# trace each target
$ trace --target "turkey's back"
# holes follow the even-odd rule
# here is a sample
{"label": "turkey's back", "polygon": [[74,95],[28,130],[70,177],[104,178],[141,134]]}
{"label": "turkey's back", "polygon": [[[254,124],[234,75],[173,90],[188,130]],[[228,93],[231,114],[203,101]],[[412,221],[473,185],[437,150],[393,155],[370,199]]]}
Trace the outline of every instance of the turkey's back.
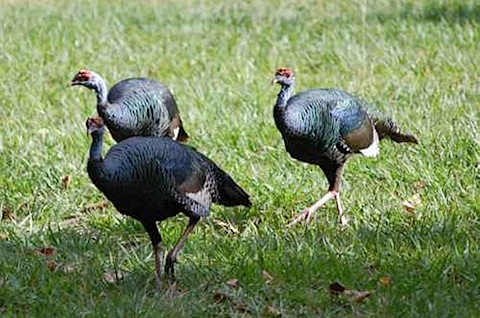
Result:
{"label": "turkey's back", "polygon": [[304,92],[300,92],[290,98],[284,108],[276,107],[274,113],[276,125],[282,134],[287,150],[294,158],[311,163],[316,163],[319,156],[324,156],[334,159],[343,156],[336,147],[342,138],[365,124],[369,117],[364,109],[365,103],[354,96],[338,89],[313,89]]}
{"label": "turkey's back", "polygon": [[167,137],[131,137],[117,144],[110,149],[102,163],[89,161],[88,168],[89,175],[93,182],[107,197],[121,213],[126,214],[138,219],[147,219],[162,220],[181,212],[192,213],[197,215],[208,213],[211,202],[218,202],[227,206],[230,201],[234,205],[243,204],[243,200],[248,203],[248,195],[239,188],[230,177],[206,157],[187,146],[174,141]]}
{"label": "turkey's back", "polygon": [[171,134],[170,129],[170,123],[173,118],[179,117],[178,109],[174,97],[168,88],[156,80],[145,78],[129,78],[119,82],[110,89],[107,98],[109,104],[113,106],[112,110],[109,115],[112,123],[117,126],[113,128],[112,135],[117,134],[120,139],[114,138],[116,140],[122,140],[133,135],[150,136],[166,136]]}

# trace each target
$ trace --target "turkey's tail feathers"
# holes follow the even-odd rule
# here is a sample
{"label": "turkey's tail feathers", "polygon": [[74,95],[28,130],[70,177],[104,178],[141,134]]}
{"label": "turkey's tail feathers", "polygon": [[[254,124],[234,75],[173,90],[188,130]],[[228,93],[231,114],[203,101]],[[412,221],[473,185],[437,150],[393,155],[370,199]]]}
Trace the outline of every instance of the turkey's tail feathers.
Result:
{"label": "turkey's tail feathers", "polygon": [[249,195],[237,184],[235,182],[229,175],[225,174],[221,183],[218,189],[219,193],[218,203],[225,206],[233,206],[242,205],[247,207],[251,207],[251,202],[249,199]]}
{"label": "turkey's tail feathers", "polygon": [[387,119],[375,120],[375,128],[377,131],[380,140],[384,138],[388,138],[398,143],[402,143],[405,142],[418,144],[418,139],[413,135],[409,133],[405,133],[401,132],[400,127],[394,122],[389,118],[385,118]]}

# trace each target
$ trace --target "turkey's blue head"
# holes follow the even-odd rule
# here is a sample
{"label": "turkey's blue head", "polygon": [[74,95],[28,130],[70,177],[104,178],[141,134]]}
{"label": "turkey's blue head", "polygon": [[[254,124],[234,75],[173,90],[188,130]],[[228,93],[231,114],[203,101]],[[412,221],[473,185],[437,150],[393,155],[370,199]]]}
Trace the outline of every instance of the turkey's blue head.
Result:
{"label": "turkey's blue head", "polygon": [[97,90],[102,80],[100,76],[94,72],[90,70],[86,69],[81,69],[75,76],[71,82],[71,86],[80,85],[87,87],[87,88]]}
{"label": "turkey's blue head", "polygon": [[86,124],[87,132],[91,135],[96,135],[104,133],[105,127],[104,120],[100,117],[96,116],[94,117],[89,117],[86,122]]}
{"label": "turkey's blue head", "polygon": [[289,68],[283,67],[279,67],[276,72],[274,79],[273,78],[272,83],[277,83],[283,86],[289,86],[293,85],[295,80],[293,71]]}

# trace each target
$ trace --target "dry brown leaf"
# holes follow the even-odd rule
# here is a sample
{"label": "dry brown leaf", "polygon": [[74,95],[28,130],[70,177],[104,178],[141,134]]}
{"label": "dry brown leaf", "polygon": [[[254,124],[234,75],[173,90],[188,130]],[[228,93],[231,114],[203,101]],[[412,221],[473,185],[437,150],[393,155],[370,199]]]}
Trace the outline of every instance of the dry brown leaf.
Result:
{"label": "dry brown leaf", "polygon": [[76,264],[70,263],[72,264],[61,264],[58,269],[65,273],[72,273],[78,270],[78,265]]}
{"label": "dry brown leaf", "polygon": [[59,266],[56,261],[52,260],[47,260],[46,263],[47,268],[51,271],[55,271],[58,267]]}
{"label": "dry brown leaf", "polygon": [[248,309],[246,305],[242,304],[236,304],[234,307],[234,309],[240,312],[245,313],[243,312],[248,312]]}
{"label": "dry brown leaf", "polygon": [[222,221],[218,219],[214,219],[214,223],[222,227],[223,228],[228,232],[232,232],[234,234],[238,234],[239,232],[239,230],[235,228],[232,224]]}
{"label": "dry brown leaf", "polygon": [[274,278],[270,273],[265,270],[262,271],[262,276],[264,277],[265,281],[266,284],[270,284],[274,279]]}
{"label": "dry brown leaf", "polygon": [[8,234],[3,232],[0,232],[0,240],[3,240],[8,238]]}
{"label": "dry brown leaf", "polygon": [[13,213],[10,208],[6,207],[5,206],[2,210],[2,220],[6,220],[13,221],[17,218],[16,217]]}
{"label": "dry brown leaf", "polygon": [[55,248],[51,247],[42,247],[44,248],[40,248],[34,249],[34,251],[33,252],[38,255],[49,257],[53,256],[55,252]]}
{"label": "dry brown leaf", "polygon": [[393,282],[392,278],[389,276],[384,276],[379,278],[379,283],[384,286],[388,286],[392,284]]}
{"label": "dry brown leaf", "polygon": [[239,280],[235,278],[231,278],[233,279],[230,279],[225,283],[229,286],[233,288],[237,288],[238,286]]}
{"label": "dry brown leaf", "polygon": [[230,297],[222,293],[218,292],[214,294],[214,301],[217,303],[222,303],[228,300],[230,300]]}
{"label": "dry brown leaf", "polygon": [[423,189],[427,186],[427,182],[423,180],[420,180],[418,181],[413,184],[414,188],[419,189]]}
{"label": "dry brown leaf", "polygon": [[366,300],[372,293],[371,291],[365,291],[349,290],[344,287],[344,286],[337,282],[330,284],[330,293],[337,296],[340,295],[347,297],[350,302],[362,302]]}
{"label": "dry brown leaf", "polygon": [[103,210],[108,207],[110,203],[109,202],[108,200],[102,200],[102,201],[95,203],[87,205],[84,207],[83,212],[88,213],[98,210]]}
{"label": "dry brown leaf", "polygon": [[273,306],[267,305],[264,309],[262,315],[263,316],[281,316],[280,312],[275,308]]}
{"label": "dry brown leaf", "polygon": [[337,295],[343,293],[345,291],[345,287],[339,283],[337,282],[333,282],[335,283],[330,284],[329,290],[330,288],[330,293],[333,294]]}
{"label": "dry brown leaf", "polygon": [[6,312],[7,308],[6,306],[1,306],[0,309],[0,314]]}
{"label": "dry brown leaf", "polygon": [[366,300],[372,293],[371,291],[363,291],[349,290],[345,290],[343,293],[345,296],[350,297],[350,301],[355,302],[362,302]]}
{"label": "dry brown leaf", "polygon": [[70,175],[66,175],[62,177],[61,182],[61,186],[62,190],[66,190],[70,185],[72,181],[72,176]]}
{"label": "dry brown leaf", "polygon": [[417,206],[421,204],[421,199],[419,194],[415,194],[410,198],[402,202],[402,205],[405,211],[410,214],[413,214]]}
{"label": "dry brown leaf", "polygon": [[103,278],[106,282],[110,283],[114,283],[119,280],[123,278],[123,276],[124,276],[122,272],[117,270],[118,271],[114,271],[106,272],[103,274]]}

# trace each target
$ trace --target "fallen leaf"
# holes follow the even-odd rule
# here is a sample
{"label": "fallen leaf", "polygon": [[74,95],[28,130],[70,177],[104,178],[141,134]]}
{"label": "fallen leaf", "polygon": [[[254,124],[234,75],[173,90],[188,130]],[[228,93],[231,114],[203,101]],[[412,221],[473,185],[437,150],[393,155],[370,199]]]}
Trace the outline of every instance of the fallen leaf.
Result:
{"label": "fallen leaf", "polygon": [[366,300],[372,293],[371,291],[363,291],[349,290],[345,290],[343,293],[345,296],[350,297],[350,301],[355,302],[362,302]]}
{"label": "fallen leaf", "polygon": [[270,273],[265,270],[262,271],[262,276],[264,277],[265,281],[266,284],[270,284],[274,279],[274,278]]}
{"label": "fallen leaf", "polygon": [[49,257],[53,256],[55,252],[55,248],[51,247],[44,247],[42,248],[38,248],[34,250],[34,252],[35,254],[44,256]]}
{"label": "fallen leaf", "polygon": [[231,278],[233,279],[230,279],[225,283],[229,286],[233,288],[237,288],[238,286],[239,280],[235,278]]}
{"label": "fallen leaf", "polygon": [[222,221],[218,219],[214,219],[214,223],[215,223],[223,228],[228,232],[232,232],[234,234],[238,234],[239,232],[239,230],[235,228],[232,224]]}
{"label": "fallen leaf", "polygon": [[57,269],[58,265],[56,261],[52,260],[47,260],[46,263],[47,268],[51,271],[55,271]]}
{"label": "fallen leaf", "polygon": [[108,200],[102,200],[102,201],[95,203],[87,205],[84,207],[83,212],[88,213],[98,210],[103,210],[108,207],[110,203],[109,202]]}
{"label": "fallen leaf", "polygon": [[234,309],[240,312],[248,312],[248,307],[247,309],[246,305],[242,304],[236,304],[234,307]]}
{"label": "fallen leaf", "polygon": [[339,283],[337,282],[330,284],[330,292],[331,294],[335,294],[337,295],[343,293],[345,291],[345,287]]}
{"label": "fallen leaf", "polygon": [[17,218],[16,217],[13,213],[10,208],[6,207],[5,206],[2,210],[2,220],[6,220],[13,221]]}
{"label": "fallen leaf", "polygon": [[384,286],[388,286],[392,284],[393,281],[391,277],[389,276],[384,276],[379,278],[379,283]]}
{"label": "fallen leaf", "polygon": [[119,280],[123,278],[123,276],[124,276],[122,272],[117,270],[118,271],[114,271],[106,272],[103,274],[103,278],[106,282],[110,283],[114,283]]}
{"label": "fallen leaf", "polygon": [[267,305],[264,309],[262,315],[263,316],[281,316],[280,312],[275,308],[273,306]]}
{"label": "fallen leaf", "polygon": [[6,306],[1,306],[0,309],[0,313],[2,313],[6,312],[7,308]]}
{"label": "fallen leaf", "polygon": [[61,264],[58,269],[65,273],[72,273],[77,271],[78,267],[78,265],[76,264]]}
{"label": "fallen leaf", "polygon": [[222,303],[228,300],[230,300],[230,297],[222,293],[218,292],[214,294],[214,301],[217,303]]}
{"label": "fallen leaf", "polygon": [[82,220],[83,222],[82,216],[76,216],[72,215],[74,216],[69,216],[67,217],[63,220],[59,222],[60,229],[61,228],[71,228],[82,229]]}
{"label": "fallen leaf", "polygon": [[413,184],[414,188],[419,189],[423,189],[427,186],[427,182],[423,180],[420,180],[418,181]]}
{"label": "fallen leaf", "polygon": [[350,302],[362,302],[369,297],[372,293],[371,291],[364,291],[350,290],[345,288],[344,286],[337,282],[330,284],[330,293],[337,296],[342,295],[346,297],[347,297]]}
{"label": "fallen leaf", "polygon": [[72,176],[70,175],[66,175],[62,177],[61,182],[61,186],[62,190],[66,190],[68,188],[72,181]]}
{"label": "fallen leaf", "polygon": [[417,206],[421,204],[421,199],[419,194],[415,194],[410,198],[402,202],[402,205],[405,211],[411,214],[413,214]]}

